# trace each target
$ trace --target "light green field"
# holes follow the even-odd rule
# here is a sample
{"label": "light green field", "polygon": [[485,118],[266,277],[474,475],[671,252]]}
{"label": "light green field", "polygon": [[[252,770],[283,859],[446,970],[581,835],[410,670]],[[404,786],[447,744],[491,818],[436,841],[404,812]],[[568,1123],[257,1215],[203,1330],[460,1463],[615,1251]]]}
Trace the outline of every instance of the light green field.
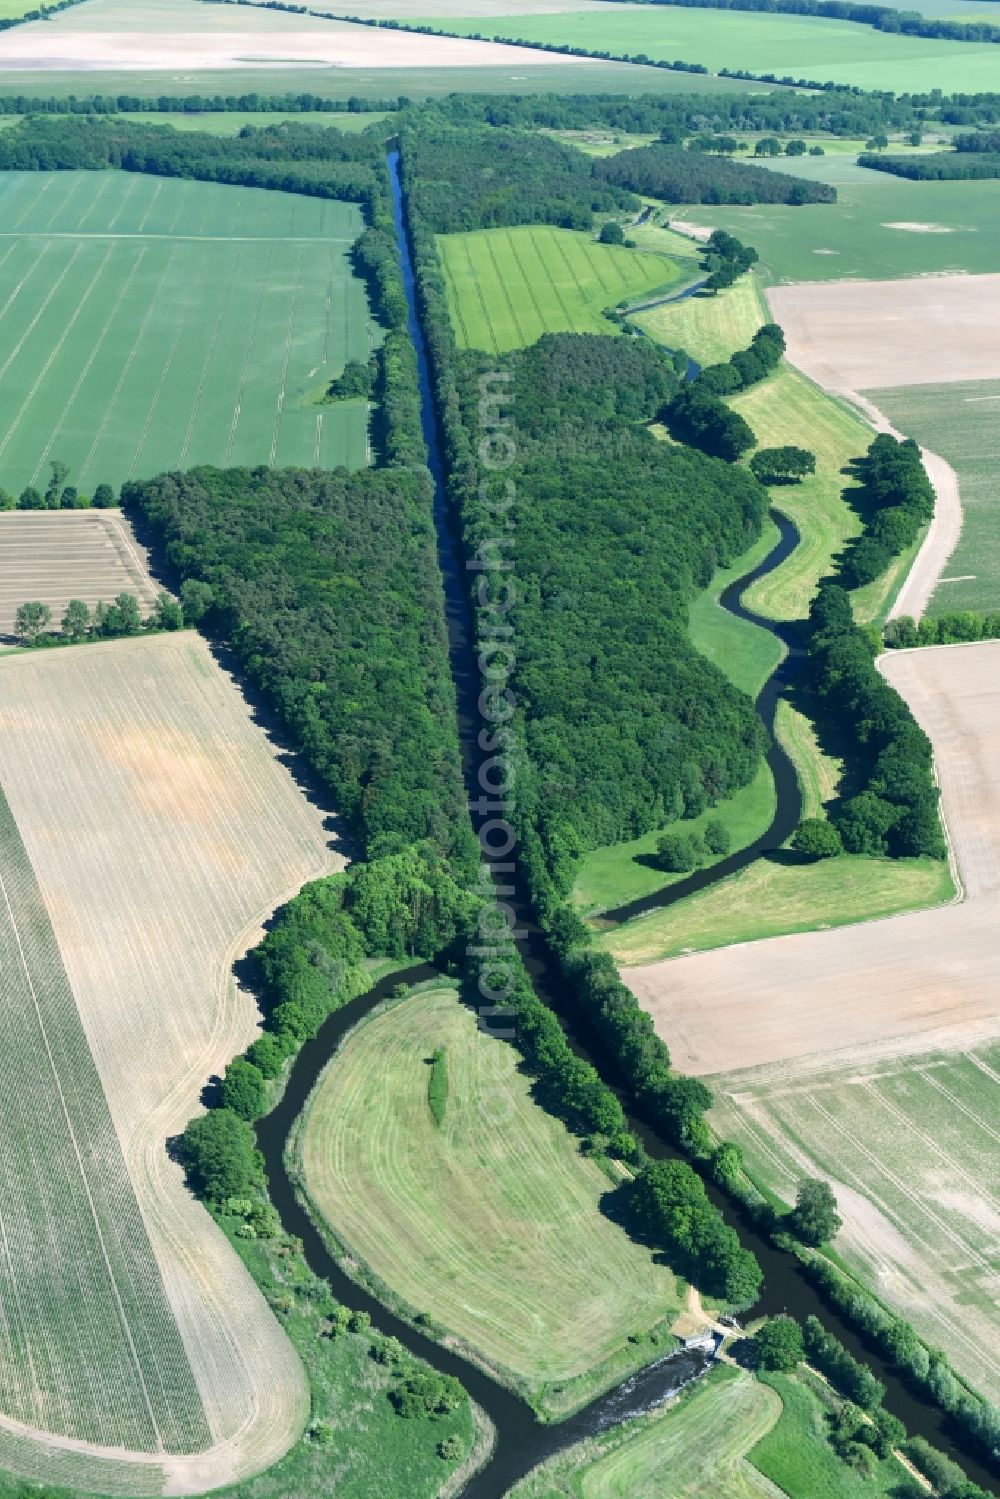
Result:
{"label": "light green field", "polygon": [[350,358],[367,359],[375,336],[362,285],[351,273],[347,253],[363,222],[356,206],[279,192],[112,172],[4,173],[0,191],[0,484],[14,493],[31,483],[44,487],[50,458],[68,464],[71,482],[82,490],[197,464],[364,465],[367,446],[367,408],[362,401],[318,408],[307,402]]}
{"label": "light green field", "polygon": [[462,34],[525,39],[665,60],[679,59],[704,65],[711,70],[743,68],[789,81],[802,78],[904,92],[923,92],[938,88],[946,93],[1000,90],[1000,61],[992,44],[913,38],[881,32],[856,23],[799,16],[727,11],[710,12],[710,20],[698,11],[659,5],[655,7],[616,5],[612,14],[591,10],[524,16],[423,17],[425,23]]}
{"label": "light green field", "polygon": [[[559,1122],[532,1102],[530,1080],[517,1070],[517,1055],[508,1045],[485,1034],[451,989],[420,991],[364,1023],[350,1035],[324,1074],[308,1106],[296,1146],[299,1169],[314,1207],[354,1258],[362,1262],[390,1298],[430,1317],[523,1389],[549,1413],[566,1412],[624,1371],[654,1356],[646,1333],[678,1315],[683,1286],[653,1253],[635,1244],[599,1210],[610,1181]],[[449,1091],[443,1124],[436,1126],[427,1103],[429,1059],[437,1045],[447,1048]],[[660,1351],[674,1344],[664,1329]]]}
{"label": "light green field", "polygon": [[164,125],[183,131],[203,131],[222,136],[233,136],[246,126],[257,129],[284,122],[311,125],[320,128],[333,128],[343,133],[358,134],[368,126],[387,118],[388,111],[352,113],[347,111],[329,112],[306,111],[281,113],[245,112],[233,110],[198,113],[121,112],[116,118],[130,122]]}
{"label": "light green field", "polygon": [[[753,275],[744,275],[733,286],[715,295],[697,293],[678,302],[635,314],[632,320],[652,338],[672,348],[682,348],[701,365],[725,361],[735,351],[748,346],[754,334],[765,320],[766,312],[756,279]],[[687,241],[691,252],[698,252],[694,241]]]}
{"label": "light green field", "polygon": [[1000,497],[997,490],[997,474],[1000,463],[1000,381],[978,381],[869,391],[869,397],[901,431],[945,458],[958,473],[963,520],[959,542],[932,597],[928,613],[935,615],[962,609],[994,610],[1000,607]]}
{"label": "light green field", "polygon": [[527,226],[439,236],[437,240],[447,287],[448,302],[459,346],[501,353],[530,345],[545,332],[615,333],[615,325],[602,315],[604,310],[655,291],[672,289],[681,281],[682,269],[675,261],[664,256],[598,244],[589,234],[545,226]]}
{"label": "light green field", "polygon": [[748,1455],[748,1461],[790,1499],[867,1499],[923,1499],[927,1491],[893,1456],[879,1462],[870,1476],[862,1476],[839,1458],[828,1440],[827,1417],[840,1405],[824,1383],[803,1369],[794,1374],[763,1374],[762,1382],[779,1396],[783,1409],[777,1422]]}
{"label": "light green field", "polygon": [[782,855],[759,860],[739,873],[672,906],[652,912],[596,937],[596,945],[612,953],[622,966],[636,966],[690,951],[697,951],[789,933],[827,929],[940,904],[952,898],[953,888],[947,864],[932,859],[892,860],[849,855],[808,865]]}
{"label": "light green field", "polygon": [[775,736],[792,760],[796,770],[802,795],[802,818],[823,817],[827,806],[836,796],[844,763],[822,748],[815,726],[809,717],[784,697],[777,704],[775,720]]}
{"label": "light green field", "polygon": [[781,1499],[774,1487],[751,1466],[746,1455],[780,1417],[782,1406],[774,1391],[744,1372],[722,1364],[683,1394],[677,1404],[569,1449],[530,1474],[510,1491],[509,1499],[655,1499],[765,1499]]}
{"label": "light green field", "polygon": [[[0,1197],[3,1203],[3,1272],[0,1283],[3,1356],[0,1360],[0,1407],[5,1417],[42,1431],[139,1452],[191,1452],[209,1444],[210,1435],[199,1393],[172,1315],[99,1078],[38,885],[6,801],[0,798],[0,1022],[4,1080],[0,1095]],[[17,1465],[6,1428],[0,1434],[0,1463]]]}
{"label": "light green field", "polygon": [[[861,168],[840,158],[805,158],[815,163],[809,174],[837,183],[838,203],[830,205],[725,207],[686,205],[676,213],[703,226],[724,228],[758,249],[763,279],[773,282],[820,281],[848,278],[885,279],[951,272],[987,273],[1000,271],[1000,240],[995,231],[1000,212],[1000,182],[914,182]],[[889,227],[895,223],[936,224],[948,232],[919,232]],[[848,175],[851,180],[829,175],[833,171]]]}
{"label": "light green field", "polygon": [[843,1052],[713,1077],[713,1126],[741,1146],[752,1178],[788,1203],[804,1174],[830,1180],[842,1198],[846,1228],[837,1236],[836,1249],[856,1273],[911,1321],[930,1345],[945,1348],[959,1373],[994,1401],[1000,1392],[1000,1317],[995,1292],[997,1195],[1000,1190],[996,1122],[1000,1105],[1000,1049],[984,1045],[961,1052],[877,1056]]}

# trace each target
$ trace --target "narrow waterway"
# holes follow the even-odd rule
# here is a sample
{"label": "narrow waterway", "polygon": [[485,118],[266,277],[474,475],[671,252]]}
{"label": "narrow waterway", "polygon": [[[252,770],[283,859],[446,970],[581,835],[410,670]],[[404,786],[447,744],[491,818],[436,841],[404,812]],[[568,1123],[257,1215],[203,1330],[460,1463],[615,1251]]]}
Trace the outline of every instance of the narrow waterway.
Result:
{"label": "narrow waterway", "polygon": [[[470,1363],[402,1322],[340,1269],[298,1201],[283,1158],[288,1135],[317,1078],[347,1031],[399,983],[418,983],[436,975],[433,967],[418,965],[384,980],[371,992],[329,1018],[316,1039],[299,1052],[281,1105],[256,1126],[272,1196],[287,1231],[301,1237],[310,1268],[330,1281],[334,1294],[347,1306],[367,1310],[380,1331],[390,1333],[440,1371],[456,1375],[492,1421],[498,1438],[491,1460],[462,1490],[467,1499],[501,1499],[510,1486],[540,1461],[569,1444],[657,1404],[705,1367],[704,1355],[682,1352],[651,1365],[562,1424],[545,1425],[521,1398]],[[994,1475],[956,1444],[943,1412],[916,1394],[822,1301],[793,1259],[760,1234],[747,1214],[706,1180],[707,1193],[760,1261],[766,1280],[755,1310],[769,1315],[786,1310],[800,1319],[813,1314],[886,1384],[885,1407],[902,1420],[911,1434],[921,1434],[955,1459],[981,1486],[1000,1494]],[[423,425],[435,487],[435,515],[466,780],[474,797],[478,764],[475,661],[460,542],[444,489],[444,473],[425,346],[416,311],[413,269],[404,222],[397,152],[389,155],[394,212],[412,335],[417,353]],[[588,1051],[589,1036],[522,890],[513,897],[525,962],[538,993],[560,1017],[575,1048],[594,1063],[612,1086],[619,1083],[598,1050]],[[781,664],[758,699],[758,708],[769,727],[784,680],[796,669],[798,646],[793,636],[743,608],[739,596],[751,582],[780,563],[798,540],[791,523],[777,516],[782,538],[763,563],[721,595],[724,606],[779,635],[786,650]],[[770,761],[778,793],[778,812],[759,846],[777,847],[799,818],[799,788],[789,761],[780,755]],[[674,1158],[678,1153],[638,1119],[630,1121],[652,1158]],[[728,860],[705,872],[708,884],[730,872]]]}

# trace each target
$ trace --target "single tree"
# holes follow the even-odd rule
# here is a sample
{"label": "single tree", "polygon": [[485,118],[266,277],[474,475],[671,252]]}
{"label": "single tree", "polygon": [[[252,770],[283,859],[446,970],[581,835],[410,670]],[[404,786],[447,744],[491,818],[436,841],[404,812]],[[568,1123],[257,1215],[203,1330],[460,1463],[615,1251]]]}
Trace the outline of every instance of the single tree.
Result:
{"label": "single tree", "polygon": [[78,642],[86,638],[90,625],[90,612],[86,603],[78,599],[71,599],[68,604],[61,621],[62,634],[71,641]]}
{"label": "single tree", "polygon": [[814,157],[819,156],[824,156],[825,152],[824,148],[817,144],[809,147],[809,155]]}
{"label": "single tree", "polygon": [[48,606],[40,601],[28,601],[19,606],[15,616],[15,630],[27,646],[35,644],[42,631],[46,629],[51,620],[51,612]]}
{"label": "single tree", "polygon": [[36,510],[45,508],[45,503],[43,497],[37,489],[28,485],[20,494],[17,501],[17,508],[23,510]]}
{"label": "single tree", "polygon": [[259,1068],[245,1059],[238,1057],[227,1065],[221,1089],[223,1106],[233,1111],[241,1120],[252,1121],[260,1117],[265,1112],[267,1105],[267,1094],[263,1075]]}
{"label": "single tree", "polygon": [[45,503],[47,508],[59,508],[61,492],[69,475],[69,469],[67,465],[57,460],[50,460],[51,476],[45,494]]}
{"label": "single tree", "polygon": [[112,508],[115,504],[115,498],[113,489],[108,483],[99,483],[94,491],[93,502],[94,507],[99,509],[108,508]]}
{"label": "single tree", "polygon": [[792,839],[792,846],[796,851],[816,860],[835,857],[843,853],[843,845],[837,829],[824,818],[806,818],[801,821],[796,829]]}
{"label": "single tree", "polygon": [[781,152],[781,145],[779,140],[772,136],[764,136],[756,142],[754,154],[759,157],[773,157],[778,156]]}
{"label": "single tree", "polygon": [[131,594],[124,592],[117,596],[113,604],[108,606],[98,606],[97,622],[101,634],[108,637],[128,636],[136,634],[141,630],[142,624],[141,612],[137,598]]}
{"label": "single tree", "polygon": [[791,445],[759,449],[750,460],[751,471],[760,482],[769,485],[778,485],[798,482],[804,477],[815,472],[816,464],[815,455],[807,450]]}
{"label": "single tree", "polygon": [[796,1196],[796,1205],[787,1216],[786,1221],[792,1233],[803,1242],[815,1247],[830,1241],[843,1225],[837,1211],[836,1199],[828,1183],[817,1179],[807,1179],[799,1185]]}
{"label": "single tree", "polygon": [[607,245],[622,245],[624,241],[624,232],[621,224],[614,220],[610,220],[601,226],[599,237],[600,243]]}
{"label": "single tree", "polygon": [[183,609],[179,603],[164,591],[159,594],[151,623],[157,628],[172,631],[182,628],[184,623]]}
{"label": "single tree", "polygon": [[698,841],[692,834],[679,834],[669,833],[660,837],[657,843],[657,853],[661,869],[673,872],[686,872],[695,869],[701,862],[702,850]]}
{"label": "single tree", "polygon": [[705,847],[709,853],[716,855],[724,855],[729,852],[731,841],[730,833],[725,824],[718,817],[707,821],[703,830],[703,839]]}
{"label": "single tree", "polygon": [[62,491],[59,500],[59,505],[61,509],[75,509],[79,507],[80,503],[80,497],[77,488],[73,486],[65,486]]}
{"label": "single tree", "polygon": [[798,139],[794,139],[787,142],[784,149],[784,154],[789,157],[795,157],[805,155],[807,151],[807,147],[805,141]]}
{"label": "single tree", "polygon": [[921,130],[915,129],[907,135],[907,143],[912,147],[918,147],[922,144],[923,134]]}
{"label": "single tree", "polygon": [[189,578],[182,583],[180,591],[181,603],[185,620],[194,625],[200,624],[214,603],[214,591],[210,585],[198,579]]}
{"label": "single tree", "polygon": [[261,1164],[252,1127],[228,1108],[217,1108],[193,1119],[186,1128],[180,1142],[180,1155],[194,1189],[210,1200],[220,1202],[230,1197],[244,1197],[251,1194],[261,1179]]}
{"label": "single tree", "polygon": [[768,1320],[756,1333],[754,1339],[755,1352],[758,1366],[768,1370],[790,1372],[805,1358],[802,1331],[798,1322],[788,1315],[779,1315]]}
{"label": "single tree", "polygon": [[870,151],[880,151],[885,149],[889,146],[889,141],[887,135],[883,133],[875,133],[866,143],[866,149]]}
{"label": "single tree", "polygon": [[14,510],[16,502],[14,497],[0,486],[0,511]]}

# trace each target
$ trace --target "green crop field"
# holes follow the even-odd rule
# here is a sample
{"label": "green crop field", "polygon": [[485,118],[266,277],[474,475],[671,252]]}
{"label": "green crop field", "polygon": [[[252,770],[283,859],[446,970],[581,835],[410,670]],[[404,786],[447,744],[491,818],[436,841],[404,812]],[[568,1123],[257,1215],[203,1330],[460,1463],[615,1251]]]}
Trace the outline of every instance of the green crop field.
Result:
{"label": "green crop field", "polygon": [[945,93],[1000,90],[1000,61],[992,44],[923,39],[882,32],[855,23],[800,16],[725,11],[711,12],[711,21],[698,11],[659,5],[630,7],[616,6],[611,14],[595,10],[512,16],[422,17],[422,22],[454,32],[562,44],[664,60],[678,59],[703,64],[715,73],[724,66],[785,78],[854,84],[866,89],[921,92],[940,87]]}
{"label": "green crop field", "polygon": [[[838,202],[832,205],[724,207],[686,205],[678,214],[704,226],[725,228],[759,250],[764,277],[772,282],[821,281],[849,278],[884,279],[952,272],[988,273],[1000,271],[1000,240],[995,232],[1000,210],[1000,181],[912,182],[842,162],[835,170],[853,173],[851,181],[837,182]],[[824,163],[834,158],[815,158],[819,180],[835,180]]]}
{"label": "green crop field", "polygon": [[50,458],[68,464],[72,482],[82,489],[200,463],[360,466],[366,462],[367,412],[363,401],[320,407],[308,402],[350,357],[367,359],[374,336],[363,286],[351,273],[347,251],[362,226],[360,210],[350,205],[273,192],[124,173],[3,173],[0,186],[0,484],[15,493],[28,483],[44,484]]}
{"label": "green crop field", "polygon": [[840,1405],[823,1382],[802,1369],[795,1374],[765,1374],[762,1383],[778,1395],[782,1404],[781,1416],[748,1455],[748,1461],[788,1499],[813,1499],[821,1494],[824,1499],[922,1499],[928,1490],[892,1456],[878,1463],[870,1475],[863,1475],[840,1459],[828,1439],[828,1417]]}
{"label": "green crop field", "polygon": [[997,1116],[1000,1105],[1000,1051],[995,1045],[942,1054],[910,1055],[841,1052],[726,1074],[711,1081],[716,1101],[711,1118],[723,1135],[741,1145],[752,1177],[788,1203],[803,1175],[822,1177],[844,1194],[846,1228],[837,1236],[836,1249],[855,1271],[911,1321],[932,1346],[944,1347],[957,1370],[994,1401],[1000,1393],[1000,1320],[995,1291],[995,1258],[998,1215]]}
{"label": "green crop field", "polygon": [[[5,1081],[0,1093],[0,1196],[3,1202],[3,1254],[0,1293],[3,1356],[0,1360],[0,1410],[26,1427],[139,1452],[197,1450],[211,1440],[202,1404],[164,1289],[90,1049],[34,873],[5,800],[0,799],[0,998],[0,1045]],[[6,1430],[0,1436],[0,1454],[12,1460]]]}
{"label": "green crop field", "polygon": [[447,286],[449,307],[460,348],[479,348],[499,353],[530,345],[545,332],[616,332],[615,325],[602,315],[605,309],[656,291],[675,289],[685,273],[675,261],[662,255],[600,245],[589,234],[545,226],[528,226],[439,236],[437,241]]}
{"label": "green crop field", "polygon": [[[367,1265],[387,1294],[429,1317],[512,1378],[550,1413],[564,1411],[624,1370],[654,1356],[647,1332],[681,1309],[681,1284],[653,1253],[636,1245],[600,1211],[599,1202],[611,1183],[595,1162],[583,1156],[563,1125],[537,1106],[512,1048],[477,1029],[475,1017],[448,988],[418,992],[364,1023],[347,1039],[320,1081],[302,1122],[296,1153],[311,1203],[354,1257]],[[443,1123],[437,1126],[428,1106],[429,1058],[438,1045],[447,1048],[449,1091]],[[661,1351],[674,1343],[666,1331],[660,1333]]]}
{"label": "green crop field", "polygon": [[668,1499],[702,1499],[777,1499],[775,1489],[750,1464],[746,1455],[781,1415],[781,1403],[774,1391],[744,1372],[722,1364],[683,1393],[676,1404],[573,1447],[538,1468],[510,1491],[510,1499],[562,1499],[570,1494],[585,1499]]}
{"label": "green crop field", "polygon": [[890,419],[898,429],[946,459],[958,474],[963,518],[959,542],[933,594],[928,612],[933,615],[964,609],[996,609],[1000,600],[1000,510],[996,478],[1000,457],[1000,381],[969,381],[871,391],[868,396]]}

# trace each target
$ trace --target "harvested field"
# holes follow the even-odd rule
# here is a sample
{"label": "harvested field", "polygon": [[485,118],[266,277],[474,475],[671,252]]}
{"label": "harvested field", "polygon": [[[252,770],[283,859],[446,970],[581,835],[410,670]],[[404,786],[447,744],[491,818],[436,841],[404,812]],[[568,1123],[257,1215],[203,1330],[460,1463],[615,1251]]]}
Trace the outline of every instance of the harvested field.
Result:
{"label": "harvested field", "polygon": [[[475,1017],[448,988],[421,991],[365,1021],[348,1037],[321,1078],[303,1117],[296,1152],[311,1201],[348,1250],[414,1312],[424,1312],[554,1413],[581,1403],[599,1382],[649,1359],[651,1347],[642,1335],[664,1318],[671,1322],[683,1305],[676,1276],[652,1252],[636,1244],[599,1209],[600,1198],[611,1188],[607,1177],[560,1122],[537,1106],[511,1047],[478,1029]],[[429,1058],[438,1045],[446,1048],[449,1090],[443,1121],[438,1127],[428,1105]]]}
{"label": "harvested field", "polygon": [[1000,378],[1000,275],[955,275],[886,281],[857,281],[773,287],[767,294],[771,310],[785,332],[789,359],[820,385],[841,391]]}
{"label": "harvested field", "polygon": [[448,304],[459,347],[481,349],[499,353],[528,346],[545,332],[593,332],[615,334],[618,330],[603,314],[605,309],[678,284],[683,273],[676,260],[657,254],[601,245],[586,233],[546,226],[526,226],[438,236],[437,243],[447,288]]}
{"label": "harvested field", "polygon": [[82,491],[200,463],[362,467],[366,461],[368,413],[364,400],[321,407],[311,403],[349,358],[367,360],[378,333],[369,316],[364,286],[352,273],[348,255],[363,222],[358,206],[279,192],[110,171],[95,172],[8,172],[0,178],[0,480],[8,491],[45,486],[51,459],[69,466],[69,482]]}
{"label": "harvested field", "polygon": [[677,1066],[686,1073],[716,1073],[846,1048],[864,1048],[868,1056],[893,1048],[960,1049],[1000,1034],[995,967],[995,906],[1000,877],[1000,642],[897,653],[881,658],[885,677],[902,693],[934,743],[945,816],[965,890],[965,900],[938,909],[855,926],[772,939],[623,970],[625,978],[669,1042]]}
{"label": "harvested field", "polygon": [[147,554],[135,537],[129,522],[118,511],[12,512],[0,514],[0,637],[12,635],[17,607],[25,601],[41,601],[48,605],[55,625],[70,599],[81,599],[92,608],[100,601],[110,601],[123,590],[135,594],[145,617],[150,613],[160,590],[149,575]]}
{"label": "harvested field", "polygon": [[713,1125],[740,1145],[753,1178],[791,1204],[802,1176],[818,1176],[832,1183],[844,1222],[835,1248],[874,1291],[910,1321],[931,1345],[944,1348],[958,1371],[995,1402],[1000,1394],[1000,1305],[997,1298],[997,1242],[1000,1235],[1000,1136],[995,1125],[1000,1111],[1000,1048],[992,1046],[944,1054],[912,1050],[882,1058],[866,1048],[728,1074],[714,1081]]}
{"label": "harvested field", "polygon": [[0,35],[0,69],[197,71],[207,69],[268,70],[293,67],[302,71],[320,68],[462,68],[516,64],[522,73],[536,61],[551,63],[554,59],[547,54],[471,40],[414,35],[259,9],[196,4],[188,0],[149,0],[138,8],[125,0],[88,0],[45,21],[30,22]]}
{"label": "harvested field", "polygon": [[[307,1393],[297,1360],[253,1282],[203,1208],[189,1194],[164,1145],[197,1109],[204,1082],[252,1039],[258,1023],[255,1004],[232,982],[231,965],[254,941],[262,918],[303,883],[334,864],[321,814],[307,802],[203,640],[188,632],[41,653],[17,653],[0,660],[0,754],[5,792],[46,907],[83,1033],[75,1042],[58,1015],[53,963],[41,970],[47,987],[37,993],[43,1025],[62,1025],[52,1063],[59,1087],[84,1110],[103,1107],[94,1064],[185,1357],[203,1424],[201,1437],[173,1440],[173,1458],[146,1458],[147,1490],[128,1475],[129,1492],[200,1492],[266,1466],[285,1452],[306,1419]],[[110,1337],[111,1311],[95,1297],[48,1337],[48,1357],[64,1363],[60,1407],[24,1414],[5,1401],[2,1414],[25,1422],[20,1438],[0,1418],[0,1463],[41,1478],[112,1492],[117,1480],[89,1446],[78,1454],[44,1433],[68,1433],[142,1461],[157,1446],[113,1425],[112,1413],[131,1388],[110,1360],[90,1360],[85,1382],[73,1373],[70,1352],[77,1317]],[[8,1235],[63,1210],[64,1153],[40,1154],[36,1199],[4,1221]],[[94,1257],[56,1236],[63,1261],[52,1264],[53,1248],[18,1268],[10,1285],[40,1280],[55,1302],[76,1258],[89,1271]],[[52,1089],[51,1078],[24,1092],[24,1039],[3,1053],[17,1062],[21,1087],[3,1090],[4,1109],[25,1106],[38,1119]],[[88,1127],[82,1164],[88,1181],[110,1177],[110,1156]],[[168,1357],[170,1323],[152,1346]],[[171,1410],[184,1409],[166,1383],[164,1396]],[[10,1123],[1,1131],[8,1144],[19,1135]],[[126,1298],[127,1326],[139,1318]]]}

